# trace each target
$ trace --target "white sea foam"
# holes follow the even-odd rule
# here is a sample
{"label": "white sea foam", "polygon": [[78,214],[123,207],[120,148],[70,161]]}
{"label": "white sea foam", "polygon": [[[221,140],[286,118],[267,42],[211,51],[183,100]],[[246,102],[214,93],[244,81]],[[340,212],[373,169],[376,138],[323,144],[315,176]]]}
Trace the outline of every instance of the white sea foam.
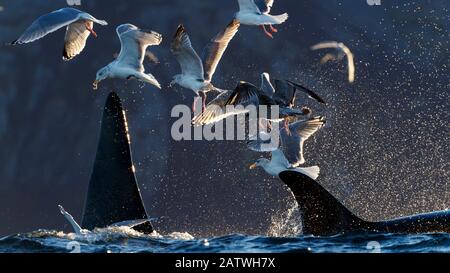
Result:
{"label": "white sea foam", "polygon": [[268,231],[267,236],[274,237],[296,237],[302,233],[301,218],[301,214],[296,201],[292,201],[289,205],[287,210],[280,213],[274,214],[271,219],[271,224]]}

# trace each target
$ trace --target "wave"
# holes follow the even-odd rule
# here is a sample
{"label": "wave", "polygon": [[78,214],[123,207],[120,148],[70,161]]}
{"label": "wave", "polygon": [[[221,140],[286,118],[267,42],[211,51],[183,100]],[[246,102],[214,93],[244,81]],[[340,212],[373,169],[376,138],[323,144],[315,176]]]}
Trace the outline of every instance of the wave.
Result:
{"label": "wave", "polygon": [[450,252],[450,234],[437,233],[433,234],[397,234],[364,232],[360,233],[344,234],[328,237],[307,236],[303,235],[292,236],[293,233],[287,232],[288,236],[280,236],[282,229],[274,230],[276,236],[252,236],[240,234],[233,234],[216,237],[204,238],[196,238],[187,232],[174,232],[166,234],[160,234],[156,232],[149,234],[144,234],[133,230],[127,227],[111,227],[97,230],[81,235],[53,230],[39,230],[28,233],[7,236],[0,239],[0,252],[43,253],[50,252],[59,253],[78,252],[95,253],[204,253],[210,252],[217,253],[270,253],[311,252],[315,253],[326,252],[348,252],[352,253],[371,252],[385,252],[389,253],[410,252]]}

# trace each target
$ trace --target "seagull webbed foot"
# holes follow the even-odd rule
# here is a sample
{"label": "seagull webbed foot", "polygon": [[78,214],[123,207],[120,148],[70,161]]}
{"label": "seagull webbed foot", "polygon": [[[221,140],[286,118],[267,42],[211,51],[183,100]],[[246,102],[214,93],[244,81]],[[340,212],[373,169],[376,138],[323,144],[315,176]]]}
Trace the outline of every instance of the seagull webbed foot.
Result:
{"label": "seagull webbed foot", "polygon": [[270,29],[273,33],[277,33],[279,31],[274,27],[272,26],[274,25],[269,25]]}

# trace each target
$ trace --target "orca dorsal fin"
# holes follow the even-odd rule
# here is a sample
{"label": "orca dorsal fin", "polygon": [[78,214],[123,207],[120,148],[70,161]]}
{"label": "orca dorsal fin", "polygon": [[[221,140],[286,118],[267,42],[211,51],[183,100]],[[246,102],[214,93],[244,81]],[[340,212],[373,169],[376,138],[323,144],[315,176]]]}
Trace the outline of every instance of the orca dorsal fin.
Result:
{"label": "orca dorsal fin", "polygon": [[299,206],[302,216],[303,233],[317,235],[332,235],[341,233],[352,230],[366,229],[370,228],[370,223],[363,220],[357,217],[316,181],[305,175],[294,171],[283,171],[278,175],[281,179],[291,190]]}
{"label": "orca dorsal fin", "polygon": [[[97,152],[89,185],[83,216],[82,227],[91,230],[95,228],[101,228],[109,226],[115,223],[133,220],[148,219],[135,176],[130,147],[126,118],[120,99],[116,93],[112,92],[108,97],[104,109]],[[144,232],[149,233],[154,231],[149,221],[145,226]]]}

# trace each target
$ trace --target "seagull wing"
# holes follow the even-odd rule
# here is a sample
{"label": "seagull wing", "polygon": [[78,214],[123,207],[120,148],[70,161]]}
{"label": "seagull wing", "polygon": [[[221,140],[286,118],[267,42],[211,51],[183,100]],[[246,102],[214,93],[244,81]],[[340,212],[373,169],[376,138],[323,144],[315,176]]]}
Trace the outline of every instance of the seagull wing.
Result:
{"label": "seagull wing", "polygon": [[226,28],[225,30],[221,32],[214,38],[210,42],[204,50],[205,56],[204,60],[205,78],[206,81],[211,81],[213,74],[214,74],[218,64],[224,53],[229,43],[233,38],[237,32],[239,28],[240,24],[238,20],[234,19]]}
{"label": "seagull wing", "polygon": [[280,106],[293,107],[295,104],[295,97],[296,89],[287,82],[288,81],[282,80],[276,80],[278,79],[274,80],[275,84],[275,89],[274,100],[277,101]]}
{"label": "seagull wing", "polygon": [[[214,123],[223,119],[229,116],[232,116],[248,112],[248,109],[245,109],[246,106],[251,105],[259,106],[258,89],[250,83],[242,82],[232,91],[227,91],[220,94],[206,106],[206,108],[204,112],[194,117],[191,123],[196,126],[209,124]],[[226,106],[243,106],[241,107],[235,107],[231,109]]]}
{"label": "seagull wing", "polygon": [[252,105],[258,106],[260,103],[259,89],[255,86],[249,83],[245,82],[240,82],[233,92],[229,97],[227,103],[226,101],[226,105],[241,105],[245,106]]}
{"label": "seagull wing", "polygon": [[290,166],[289,162],[282,151],[279,149],[277,149],[271,152],[272,159],[271,157],[271,164],[272,164],[285,167],[286,168],[288,168]]}
{"label": "seagull wing", "polygon": [[310,97],[323,104],[327,104],[326,103],[321,97],[311,90],[303,86],[296,83],[292,82],[288,80],[287,82],[297,90],[299,90],[305,93]]}
{"label": "seagull wing", "polygon": [[254,0],[238,0],[239,6],[240,11],[243,12],[254,13],[261,14],[261,12],[257,5],[255,4]]}
{"label": "seagull wing", "polygon": [[330,41],[328,42],[324,42],[316,44],[311,47],[311,50],[316,50],[332,48],[339,48],[339,43],[334,41]]}
{"label": "seagull wing", "polygon": [[250,137],[250,139],[247,143],[247,147],[251,150],[257,152],[271,152],[279,148],[279,142],[276,142],[272,141],[271,136],[270,134],[264,131],[260,131],[257,136]]}
{"label": "seagull wing", "polygon": [[31,24],[19,38],[11,43],[13,45],[28,43],[32,42],[41,38],[48,34],[53,32],[74,22],[80,19],[83,12],[76,9],[70,8],[64,8],[44,15],[40,17]]}
{"label": "seagull wing", "polygon": [[275,89],[270,81],[270,76],[267,72],[261,74],[261,88],[260,88],[266,96],[272,97],[274,95],[275,91]]}
{"label": "seagull wing", "polygon": [[354,82],[355,77],[355,73],[354,56],[353,54],[348,47],[342,44],[341,43],[341,48],[346,55],[347,59],[348,67],[348,79],[350,83]]}
{"label": "seagull wing", "polygon": [[[66,32],[65,37],[65,41],[63,53],[63,59],[67,61],[72,59],[76,56],[80,54],[83,50],[85,48],[87,39],[91,33],[87,30],[86,26],[86,22],[80,21],[76,21],[68,26]],[[93,25],[91,22],[91,28]]]}
{"label": "seagull wing", "polygon": [[190,39],[183,26],[184,25],[180,25],[177,30],[176,34],[172,42],[171,46],[171,50],[180,65],[183,75],[189,76],[193,77],[197,79],[204,79],[204,72],[202,62],[200,58],[193,48]]}
{"label": "seagull wing", "polygon": [[159,45],[162,40],[162,36],[158,33],[148,30],[142,30],[133,25],[129,24],[125,24],[117,27],[116,32],[120,39],[121,45],[121,50],[117,59],[117,62],[122,66],[127,66],[139,71],[144,72],[143,63],[147,47],[153,45]]}
{"label": "seagull wing", "polygon": [[289,127],[292,133],[290,136],[287,132],[285,128],[281,129],[281,137],[283,145],[284,150],[289,161],[294,167],[304,163],[305,161],[303,153],[303,148],[304,142],[320,129],[323,127],[326,121],[323,117],[317,117],[307,120],[303,120],[295,122],[289,125]]}
{"label": "seagull wing", "polygon": [[230,116],[238,115],[239,114],[249,112],[243,108],[240,109],[236,108],[232,111],[227,111],[227,104],[226,104],[229,99],[230,95],[235,91],[229,91],[223,92],[220,94],[207,105],[204,112],[196,116],[192,119],[192,123],[194,126],[198,126],[210,124],[217,122],[226,118]]}

